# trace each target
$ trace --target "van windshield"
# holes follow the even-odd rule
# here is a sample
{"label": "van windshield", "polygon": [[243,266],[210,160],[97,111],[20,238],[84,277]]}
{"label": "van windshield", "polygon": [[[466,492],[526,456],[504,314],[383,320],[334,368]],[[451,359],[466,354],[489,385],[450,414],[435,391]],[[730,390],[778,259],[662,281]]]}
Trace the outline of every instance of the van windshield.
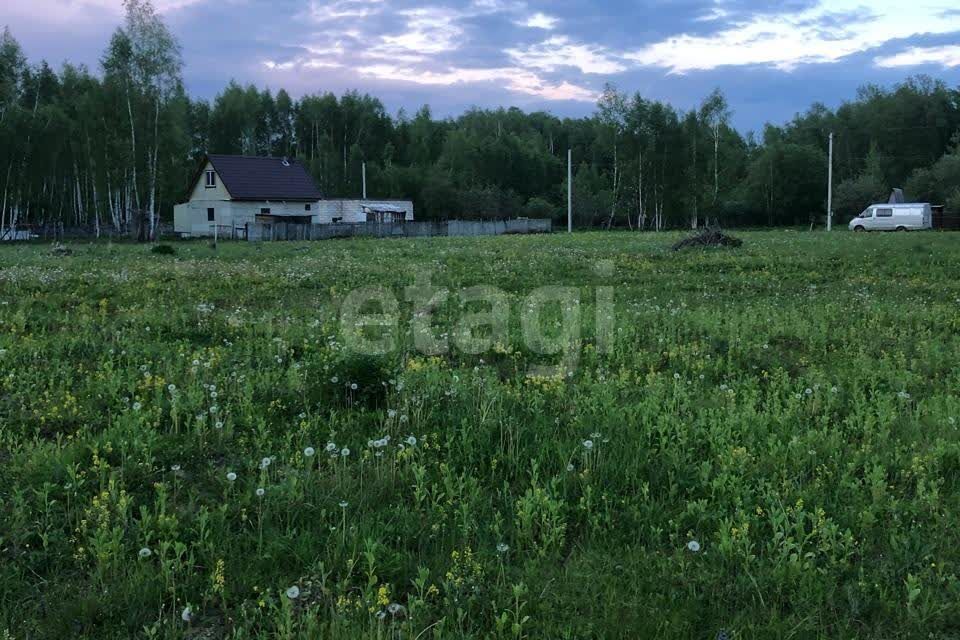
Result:
{"label": "van windshield", "polygon": [[872,212],[871,208],[867,208],[857,217],[862,218],[871,218],[872,216]]}

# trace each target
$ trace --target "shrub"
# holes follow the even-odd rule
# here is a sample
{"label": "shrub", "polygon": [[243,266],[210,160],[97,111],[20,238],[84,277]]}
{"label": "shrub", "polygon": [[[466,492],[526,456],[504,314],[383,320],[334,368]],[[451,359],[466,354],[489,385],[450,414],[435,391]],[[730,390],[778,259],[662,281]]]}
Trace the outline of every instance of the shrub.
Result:
{"label": "shrub", "polygon": [[176,249],[172,246],[167,244],[159,244],[153,246],[150,251],[154,254],[161,255],[173,255],[176,253]]}

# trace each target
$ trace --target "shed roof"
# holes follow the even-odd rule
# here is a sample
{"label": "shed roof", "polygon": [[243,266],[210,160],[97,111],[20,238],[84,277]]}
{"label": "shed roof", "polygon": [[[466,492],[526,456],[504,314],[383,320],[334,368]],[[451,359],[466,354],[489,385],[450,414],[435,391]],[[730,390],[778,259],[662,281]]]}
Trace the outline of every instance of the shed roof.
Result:
{"label": "shed roof", "polygon": [[269,157],[261,157],[212,154],[207,156],[233,200],[258,201],[317,201],[323,197],[308,170],[298,160]]}
{"label": "shed roof", "polygon": [[380,213],[405,213],[405,209],[403,207],[396,204],[380,203],[363,203],[361,206],[364,211]]}

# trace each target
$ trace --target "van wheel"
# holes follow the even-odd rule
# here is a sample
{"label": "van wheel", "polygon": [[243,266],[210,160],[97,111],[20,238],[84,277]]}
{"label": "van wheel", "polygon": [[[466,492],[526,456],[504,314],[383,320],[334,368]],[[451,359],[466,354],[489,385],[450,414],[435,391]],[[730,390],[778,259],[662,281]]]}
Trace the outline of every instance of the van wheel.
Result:
{"label": "van wheel", "polygon": [[860,225],[856,225],[854,229],[855,232],[864,232],[865,230],[866,229],[862,226]]}
{"label": "van wheel", "polygon": [[897,232],[906,232],[907,230],[907,228],[903,226],[898,226],[896,229]]}

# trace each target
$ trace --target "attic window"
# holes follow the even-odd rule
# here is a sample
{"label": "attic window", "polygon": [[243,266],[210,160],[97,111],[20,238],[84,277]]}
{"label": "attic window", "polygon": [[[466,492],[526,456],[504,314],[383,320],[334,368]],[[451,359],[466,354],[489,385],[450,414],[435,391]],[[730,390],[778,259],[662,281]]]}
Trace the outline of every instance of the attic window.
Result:
{"label": "attic window", "polygon": [[310,211],[311,209],[311,204],[307,203],[309,204],[305,204],[304,209],[306,211]]}
{"label": "attic window", "polygon": [[211,170],[206,170],[206,188],[216,188],[216,176],[215,171]]}
{"label": "attic window", "polygon": [[271,209],[267,207],[264,207],[260,209],[260,214],[263,215],[268,215],[271,213]]}

